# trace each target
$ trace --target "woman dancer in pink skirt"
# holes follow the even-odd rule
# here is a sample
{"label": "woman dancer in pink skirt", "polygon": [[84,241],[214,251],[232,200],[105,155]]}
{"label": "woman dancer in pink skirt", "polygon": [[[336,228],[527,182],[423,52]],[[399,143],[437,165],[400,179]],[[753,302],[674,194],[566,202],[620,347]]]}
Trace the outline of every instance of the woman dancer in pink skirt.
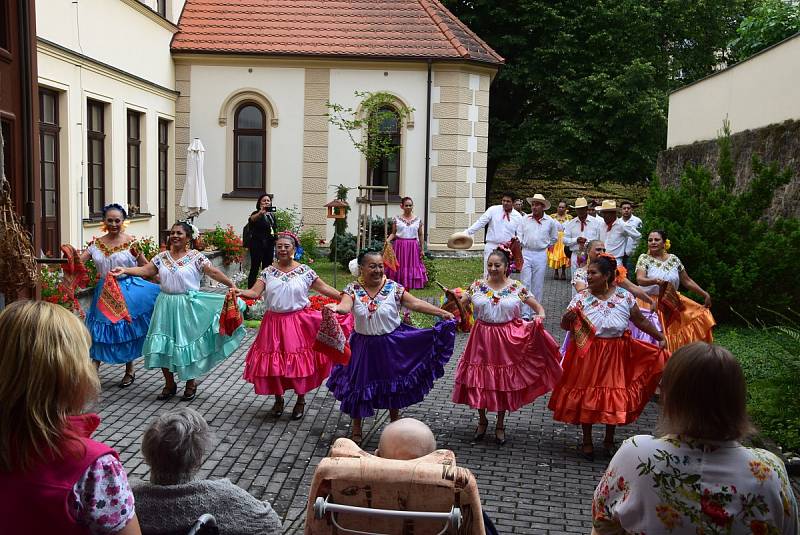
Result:
{"label": "woman dancer in pink skirt", "polygon": [[398,265],[397,271],[386,268],[386,276],[390,279],[394,280],[407,289],[420,289],[424,287],[428,280],[426,269],[423,260],[424,253],[421,245],[424,240],[422,222],[420,218],[413,215],[413,200],[409,197],[404,197],[400,203],[403,210],[403,215],[394,217],[392,225],[392,232],[387,238],[388,243],[393,241],[393,246]]}
{"label": "woman dancer in pink skirt", "polygon": [[[478,410],[479,420],[473,442],[483,439],[488,426],[486,410],[498,412],[495,434],[496,444],[505,445],[504,419],[506,411],[515,411],[532,402],[538,397],[552,390],[558,382],[562,373],[557,343],[543,326],[544,309],[520,282],[508,278],[510,259],[509,252],[496,248],[487,259],[488,279],[475,281],[465,294],[464,301],[472,301],[476,320],[457,368],[452,399],[455,403],[465,404]],[[523,304],[530,306],[538,315],[533,321],[521,320]]]}
{"label": "woman dancer in pink skirt", "polygon": [[[319,386],[330,374],[332,363],[326,355],[312,349],[321,321],[321,313],[309,308],[308,291],[312,289],[330,298],[339,299],[340,293],[326,283],[308,266],[294,260],[295,252],[299,245],[297,237],[293,233],[285,232],[279,234],[276,240],[277,263],[264,269],[251,289],[238,291],[239,296],[256,299],[263,293],[266,309],[258,334],[246,357],[244,379],[253,384],[255,393],[261,395],[275,395],[275,403],[271,411],[276,418],[284,412],[284,390],[295,390],[297,398],[292,414],[292,419],[300,419],[304,416],[305,400],[304,395]],[[348,315],[338,317],[347,337],[352,327],[352,317]]]}

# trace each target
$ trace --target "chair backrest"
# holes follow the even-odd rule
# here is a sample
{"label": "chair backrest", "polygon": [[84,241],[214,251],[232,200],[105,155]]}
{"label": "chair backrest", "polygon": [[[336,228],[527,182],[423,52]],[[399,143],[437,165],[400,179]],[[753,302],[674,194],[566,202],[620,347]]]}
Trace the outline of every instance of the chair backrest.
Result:
{"label": "chair backrest", "polygon": [[[316,470],[309,495],[305,529],[306,535],[324,535],[336,533],[330,513],[319,519],[314,516],[314,503],[318,497],[327,498],[334,504],[376,509],[448,513],[454,507],[460,508],[462,521],[459,530],[450,529],[446,532],[467,535],[484,534],[482,514],[476,481],[468,470],[456,467],[453,451],[438,450],[425,457],[404,461],[379,458],[363,451],[350,439],[338,439],[334,445],[330,456],[322,460]],[[370,533],[393,534],[435,535],[442,531],[447,521],[439,520],[402,519],[338,512],[335,520],[342,528]]]}
{"label": "chair backrest", "polygon": [[204,514],[196,521],[190,529],[187,535],[218,535],[219,531],[215,517],[210,514]]}

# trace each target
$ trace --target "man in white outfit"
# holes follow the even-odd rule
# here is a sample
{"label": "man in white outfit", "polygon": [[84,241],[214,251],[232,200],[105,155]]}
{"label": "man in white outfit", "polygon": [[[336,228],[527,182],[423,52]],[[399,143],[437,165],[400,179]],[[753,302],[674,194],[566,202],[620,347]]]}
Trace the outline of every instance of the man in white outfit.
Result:
{"label": "man in white outfit", "polygon": [[615,201],[611,200],[604,200],[601,205],[597,210],[604,222],[600,229],[600,234],[599,239],[605,243],[607,253],[613,255],[617,260],[617,265],[622,265],[625,249],[628,239],[638,240],[642,236],[636,228],[632,221],[626,222],[617,216],[617,206]]}
{"label": "man in white outfit", "polygon": [[[631,223],[641,234],[642,220],[633,214],[633,207],[631,201],[623,201],[621,204],[622,217],[621,218],[624,223]],[[631,265],[631,257],[637,247],[639,241],[638,239],[628,238],[626,244],[623,259],[624,265],[629,272],[634,268]]]}
{"label": "man in white outfit", "polygon": [[488,225],[485,238],[484,255],[483,259],[484,277],[487,277],[486,266],[489,254],[501,244],[510,240],[514,237],[519,222],[522,218],[520,213],[513,209],[514,194],[510,192],[504,192],[501,198],[501,205],[492,205],[464,232],[470,236],[473,236],[482,228]]}
{"label": "man in white outfit", "polygon": [[[538,302],[542,302],[543,283],[547,265],[547,249],[555,244],[558,238],[560,224],[552,218],[543,212],[550,208],[550,204],[542,194],[536,194],[532,197],[527,199],[532,208],[531,214],[521,219],[517,231],[517,235],[520,241],[524,260],[520,280],[534,296]],[[534,315],[532,309],[526,305],[522,316],[528,319]]]}
{"label": "man in white outfit", "polygon": [[588,213],[589,206],[585,197],[579,197],[571,207],[576,210],[577,217],[567,221],[564,225],[564,244],[571,250],[571,266],[574,271],[577,267],[578,250],[582,247],[589,241],[599,239],[599,235],[600,227],[595,218],[590,217]]}

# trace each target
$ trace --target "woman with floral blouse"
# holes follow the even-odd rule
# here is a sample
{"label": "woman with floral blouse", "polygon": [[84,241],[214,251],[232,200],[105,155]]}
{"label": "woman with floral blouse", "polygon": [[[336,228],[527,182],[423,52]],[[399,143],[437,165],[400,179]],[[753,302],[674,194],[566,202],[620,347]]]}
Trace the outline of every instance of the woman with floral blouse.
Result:
{"label": "woman with floral blouse", "polygon": [[[657,307],[669,350],[674,351],[684,345],[701,340],[709,343],[713,341],[712,330],[716,323],[711,313],[712,300],[710,294],[698,285],[688,274],[681,261],[676,255],[669,253],[669,240],[663,229],[650,232],[647,239],[648,251],[639,257],[636,267],[636,282],[659,299]],[[685,288],[702,296],[704,301],[702,305],[676,292],[681,285]],[[672,305],[674,309],[670,314],[669,308],[664,306],[670,299],[663,299],[670,293],[672,289],[679,302]]]}
{"label": "woman with floral blouse", "polygon": [[793,535],[800,533],[797,504],[783,463],[777,456],[765,450],[745,447],[738,442],[752,430],[746,412],[746,386],[741,368],[734,356],[724,348],[703,342],[697,342],[681,348],[672,355],[664,371],[661,387],[662,414],[657,430],[659,436],[639,435],[625,441],[611,461],[594,494],[592,511],[594,535],[623,535],[627,534],[668,535],[720,534]]}
{"label": "woman with floral blouse", "polygon": [[[543,327],[544,309],[520,282],[508,278],[510,258],[506,251],[498,249],[490,253],[487,262],[488,279],[475,281],[464,295],[463,302],[473,304],[476,321],[458,365],[452,398],[455,403],[464,404],[478,410],[479,420],[473,441],[482,440],[488,427],[487,410],[498,412],[494,438],[499,445],[505,444],[504,420],[506,412],[518,410],[552,389],[562,375],[557,343]],[[523,304],[530,306],[538,315],[533,321],[521,320]]]}
{"label": "woman with floral blouse", "polygon": [[[382,252],[367,249],[358,255],[360,275],[358,280],[349,284],[344,290],[339,305],[330,304],[325,306],[339,314],[354,314],[354,332],[350,339],[352,353],[348,365],[336,364],[326,385],[340,402],[341,410],[353,418],[352,439],[358,444],[362,439],[362,421],[364,417],[373,416],[376,409],[389,409],[391,421],[397,420],[401,409],[422,401],[433,386],[434,381],[444,375],[444,366],[452,356],[455,340],[455,322],[452,314],[413,296],[401,285],[385,276]],[[445,320],[428,329],[419,329],[401,322],[400,314],[401,306],[411,310],[437,316]]]}
{"label": "woman with floral blouse", "polygon": [[[256,299],[263,295],[266,310],[255,340],[248,352],[245,360],[244,379],[252,384],[257,395],[275,395],[275,401],[270,413],[276,418],[281,416],[285,407],[284,394],[286,390],[294,390],[297,396],[291,415],[292,420],[301,419],[305,413],[305,394],[319,387],[329,377],[332,366],[331,359],[313,347],[322,319],[322,314],[310,307],[309,291],[313,290],[329,298],[338,299],[340,293],[322,280],[312,268],[295,260],[296,252],[300,246],[298,237],[290,232],[278,233],[275,245],[277,262],[266,267],[250,289],[236,292],[242,297]],[[352,327],[352,317],[342,316],[337,318],[347,337]]]}
{"label": "woman with floral blouse", "polygon": [[[549,401],[549,406],[556,421],[581,425],[583,434],[582,453],[587,460],[593,460],[592,424],[605,424],[604,449],[608,455],[613,452],[615,427],[635,421],[655,391],[668,354],[663,349],[663,336],[641,313],[632,294],[614,283],[618,275],[616,258],[603,252],[587,268],[587,288],[574,296],[561,320],[561,327],[571,333],[563,364],[564,372]],[[632,338],[628,326],[630,321],[658,341],[658,346]]]}

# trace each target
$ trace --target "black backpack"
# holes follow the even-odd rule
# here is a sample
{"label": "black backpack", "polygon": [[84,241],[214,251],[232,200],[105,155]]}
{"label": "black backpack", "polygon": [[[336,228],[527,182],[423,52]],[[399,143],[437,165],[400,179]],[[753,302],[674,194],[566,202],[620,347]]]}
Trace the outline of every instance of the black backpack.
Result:
{"label": "black backpack", "polygon": [[244,226],[243,230],[242,235],[243,246],[246,248],[250,248],[251,243],[252,239],[252,233],[249,220],[248,223]]}

